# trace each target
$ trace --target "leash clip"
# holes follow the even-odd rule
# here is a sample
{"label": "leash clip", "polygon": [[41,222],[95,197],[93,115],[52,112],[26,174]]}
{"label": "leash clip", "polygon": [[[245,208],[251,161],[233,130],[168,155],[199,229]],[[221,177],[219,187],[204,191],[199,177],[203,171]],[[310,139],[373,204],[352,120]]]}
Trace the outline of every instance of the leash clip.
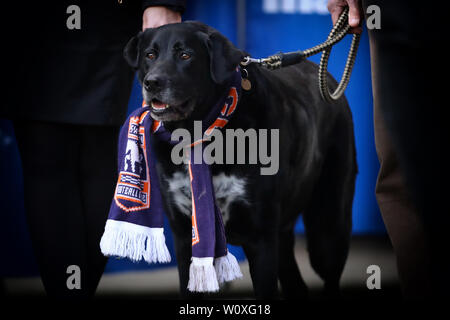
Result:
{"label": "leash clip", "polygon": [[240,64],[243,66],[246,66],[250,64],[251,63],[264,64],[264,60],[267,60],[265,59],[261,59],[251,58],[250,56],[246,56],[241,62]]}
{"label": "leash clip", "polygon": [[258,58],[252,58],[249,56],[244,57],[240,64],[245,67],[251,63],[255,63],[269,69],[274,69],[279,68],[282,66],[281,61],[281,52],[280,54],[276,54],[268,57],[266,58],[262,58],[256,59]]}

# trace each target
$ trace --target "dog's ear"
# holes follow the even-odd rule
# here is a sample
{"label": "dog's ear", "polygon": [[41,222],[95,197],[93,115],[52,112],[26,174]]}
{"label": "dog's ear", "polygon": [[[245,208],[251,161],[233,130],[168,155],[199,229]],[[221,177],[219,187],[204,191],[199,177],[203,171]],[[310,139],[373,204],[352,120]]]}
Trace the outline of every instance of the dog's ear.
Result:
{"label": "dog's ear", "polygon": [[207,44],[210,60],[210,70],[212,79],[218,84],[222,84],[223,82],[231,77],[236,68],[242,60],[244,56],[243,52],[235,47],[227,38],[217,31],[210,33]]}
{"label": "dog's ear", "polygon": [[123,51],[123,55],[128,64],[134,69],[138,69],[139,61],[139,55],[142,32],[139,32],[136,36],[132,37],[128,42]]}
{"label": "dog's ear", "polygon": [[198,30],[198,34],[204,41],[208,50],[210,61],[210,68],[211,76],[214,82],[220,84],[231,77],[235,69],[242,60],[245,55],[242,51],[236,48],[228,39],[215,29],[203,23],[195,21],[187,21],[184,23],[192,25]]}
{"label": "dog's ear", "polygon": [[240,50],[235,47],[231,42],[220,33],[216,31],[210,34],[208,41],[208,45],[210,65],[211,76],[215,83],[221,84],[232,76],[234,71],[244,57],[244,53]]}

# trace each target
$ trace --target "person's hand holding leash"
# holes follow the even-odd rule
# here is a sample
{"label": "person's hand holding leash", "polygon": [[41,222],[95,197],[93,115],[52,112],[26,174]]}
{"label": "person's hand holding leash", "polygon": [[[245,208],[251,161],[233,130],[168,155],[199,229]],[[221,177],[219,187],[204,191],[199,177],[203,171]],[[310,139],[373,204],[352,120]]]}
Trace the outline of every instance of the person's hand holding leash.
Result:
{"label": "person's hand holding leash", "polygon": [[359,0],[329,0],[327,7],[331,15],[333,25],[335,24],[342,12],[345,7],[349,6],[349,17],[348,22],[351,27],[350,33],[356,33],[360,34],[362,31],[360,24],[363,16],[362,12],[361,1]]}
{"label": "person's hand holding leash", "polygon": [[143,24],[142,29],[144,30],[148,28],[155,28],[166,24],[175,23],[181,22],[181,13],[177,12],[163,6],[153,6],[146,8],[143,14]]}

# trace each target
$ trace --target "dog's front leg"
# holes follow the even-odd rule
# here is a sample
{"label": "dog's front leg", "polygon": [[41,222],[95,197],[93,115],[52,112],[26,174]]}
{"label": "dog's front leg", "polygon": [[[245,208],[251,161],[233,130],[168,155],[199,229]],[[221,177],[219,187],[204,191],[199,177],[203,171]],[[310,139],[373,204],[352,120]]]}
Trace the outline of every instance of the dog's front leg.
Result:
{"label": "dog's front leg", "polygon": [[248,260],[256,300],[257,299],[274,299],[278,297],[277,260],[278,262],[277,251],[277,240],[275,236],[264,235],[259,239],[253,243],[249,243],[243,246],[246,255]]}

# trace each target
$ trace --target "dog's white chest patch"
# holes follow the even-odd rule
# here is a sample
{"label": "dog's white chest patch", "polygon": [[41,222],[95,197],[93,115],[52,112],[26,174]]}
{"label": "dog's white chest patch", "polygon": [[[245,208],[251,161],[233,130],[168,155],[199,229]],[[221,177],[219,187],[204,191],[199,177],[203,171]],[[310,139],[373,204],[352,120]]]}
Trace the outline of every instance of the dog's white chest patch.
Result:
{"label": "dog's white chest patch", "polygon": [[[222,173],[213,177],[213,183],[217,204],[223,215],[224,223],[228,220],[230,212],[230,205],[234,202],[240,201],[246,203],[245,190],[246,183],[245,179],[232,175],[228,176]],[[186,172],[175,172],[172,177],[168,178],[167,179],[169,187],[169,192],[172,194],[174,203],[181,212],[191,217],[191,194],[189,177]]]}

